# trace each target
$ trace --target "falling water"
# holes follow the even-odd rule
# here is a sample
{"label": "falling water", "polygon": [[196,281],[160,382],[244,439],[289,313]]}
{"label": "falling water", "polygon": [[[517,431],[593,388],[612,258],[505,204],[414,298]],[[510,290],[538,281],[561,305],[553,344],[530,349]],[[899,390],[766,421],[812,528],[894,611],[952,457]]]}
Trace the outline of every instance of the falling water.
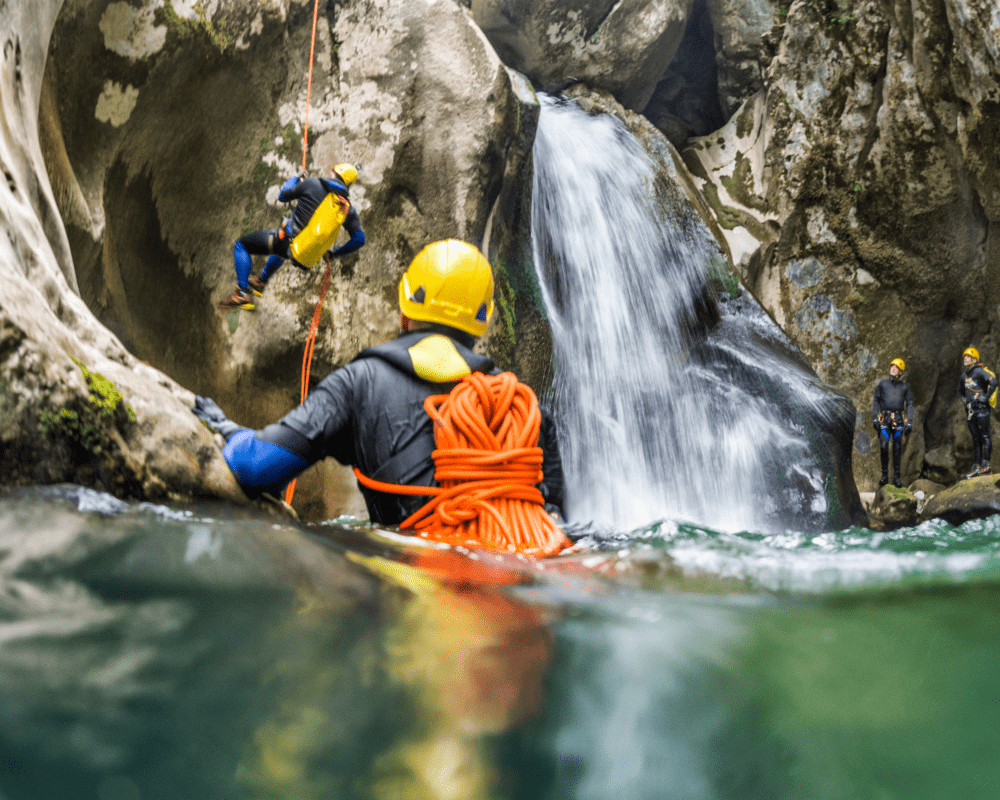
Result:
{"label": "falling water", "polygon": [[[656,165],[622,123],[614,117],[588,114],[573,103],[544,97],[535,143],[532,224],[534,258],[554,339],[555,378],[553,403],[559,414],[571,516],[617,530],[630,530],[664,518],[688,520],[721,529],[760,529],[768,523],[767,482],[779,450],[804,446],[794,431],[779,423],[768,399],[737,387],[724,368],[691,355],[704,341],[706,325],[698,322],[711,252],[655,198]],[[751,358],[737,346],[730,347],[732,359]]]}

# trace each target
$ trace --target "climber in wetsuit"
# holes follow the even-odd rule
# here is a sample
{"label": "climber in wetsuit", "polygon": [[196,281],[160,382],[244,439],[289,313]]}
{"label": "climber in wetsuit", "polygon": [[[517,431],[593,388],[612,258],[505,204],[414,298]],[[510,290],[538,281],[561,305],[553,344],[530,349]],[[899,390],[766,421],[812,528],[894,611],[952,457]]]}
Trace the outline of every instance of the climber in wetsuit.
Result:
{"label": "climber in wetsuit", "polygon": [[[254,231],[241,237],[234,245],[234,256],[237,286],[233,294],[220,302],[220,306],[250,310],[254,310],[254,295],[261,296],[269,280],[290,256],[290,244],[309,223],[314,213],[329,193],[334,193],[349,203],[349,187],[358,177],[357,167],[352,164],[340,164],[333,168],[329,179],[291,177],[281,188],[277,199],[285,203],[297,201],[296,207],[290,216],[284,220],[280,228]],[[356,210],[351,205],[341,226],[351,237],[340,247],[329,252],[329,256],[342,256],[354,252],[365,244],[365,236]],[[271,255],[259,276],[251,276],[252,255]]]}
{"label": "climber in wetsuit", "polygon": [[990,430],[991,424],[991,406],[995,405],[998,382],[996,375],[981,364],[978,349],[970,347],[963,352],[963,360],[965,368],[960,380],[959,393],[965,407],[968,427],[973,440],[973,469],[964,477],[969,478],[989,473],[992,447]]}
{"label": "climber in wetsuit", "polygon": [[[383,482],[423,486],[434,485],[434,426],[422,403],[427,396],[448,393],[463,377],[473,372],[496,373],[492,359],[473,351],[476,338],[484,333],[493,307],[493,277],[489,262],[473,245],[455,239],[428,244],[415,258],[399,283],[400,336],[391,342],[364,350],[346,365],[327,376],[296,409],[260,431],[246,429],[229,420],[211,399],[198,397],[193,412],[227,439],[223,454],[239,484],[250,498],[266,493],[279,498],[285,485],[309,466],[329,455],[344,464],[358,467],[365,475]],[[538,445],[543,451],[541,491],[548,511],[560,514],[563,504],[563,475],[553,418],[543,409]],[[423,506],[428,497],[382,493],[360,485],[373,523],[396,525]]]}
{"label": "climber in wetsuit", "polygon": [[873,426],[879,436],[882,474],[878,486],[885,486],[888,482],[888,463],[890,442],[892,446],[894,480],[894,486],[901,487],[900,471],[901,461],[902,437],[912,431],[913,409],[913,399],[911,390],[901,378],[906,363],[900,358],[892,359],[890,367],[890,377],[879,382],[874,393],[872,409]]}

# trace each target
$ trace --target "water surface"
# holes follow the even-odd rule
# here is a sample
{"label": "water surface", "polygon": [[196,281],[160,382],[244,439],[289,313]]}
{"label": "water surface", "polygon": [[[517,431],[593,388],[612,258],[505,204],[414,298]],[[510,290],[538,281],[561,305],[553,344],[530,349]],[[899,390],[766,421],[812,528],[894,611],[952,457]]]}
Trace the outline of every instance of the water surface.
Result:
{"label": "water surface", "polygon": [[548,798],[720,798],[996,798],[1000,771],[997,729],[1000,676],[1000,524],[994,519],[953,527],[939,521],[889,535],[855,529],[827,534],[729,532],[669,522],[584,539],[584,552],[543,562],[427,546],[347,520],[311,528],[219,505],[173,507],[127,504],[88,490],[66,486],[4,493],[0,500],[0,792],[3,798]]}

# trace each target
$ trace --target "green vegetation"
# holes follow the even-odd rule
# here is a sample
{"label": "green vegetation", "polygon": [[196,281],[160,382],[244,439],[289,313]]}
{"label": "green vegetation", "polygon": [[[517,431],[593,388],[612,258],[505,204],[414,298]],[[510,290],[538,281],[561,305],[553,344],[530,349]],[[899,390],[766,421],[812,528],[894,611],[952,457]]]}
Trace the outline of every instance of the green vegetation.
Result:
{"label": "green vegetation", "polygon": [[136,417],[133,409],[125,403],[124,399],[113,383],[101,374],[90,372],[80,361],[74,360],[86,379],[89,390],[89,402],[79,411],[64,407],[57,410],[46,409],[41,413],[40,430],[47,436],[61,435],[76,441],[86,449],[96,454],[100,453],[101,428],[108,422],[112,422],[117,414],[122,411],[129,422],[136,422]]}
{"label": "green vegetation", "polygon": [[499,261],[496,270],[496,291],[497,305],[503,322],[505,333],[511,343],[516,339],[515,332],[516,320],[515,305],[516,295],[508,277],[505,266],[502,261]]}
{"label": "green vegetation", "polygon": [[808,0],[821,14],[826,24],[827,30],[839,29],[842,33],[855,18],[851,10],[850,0]]}
{"label": "green vegetation", "polygon": [[728,263],[721,255],[714,255],[709,262],[706,271],[708,279],[721,285],[724,291],[728,294],[730,298],[734,299],[740,296],[742,290],[739,279],[730,268]]}
{"label": "green vegetation", "polygon": [[194,36],[200,33],[204,34],[213,45],[222,53],[236,44],[232,36],[215,27],[208,18],[205,7],[206,3],[200,0],[194,4],[194,9],[198,17],[197,21],[181,17],[174,9],[171,0],[164,0],[164,6],[156,12],[155,22],[165,24],[172,31],[176,32],[182,37]]}

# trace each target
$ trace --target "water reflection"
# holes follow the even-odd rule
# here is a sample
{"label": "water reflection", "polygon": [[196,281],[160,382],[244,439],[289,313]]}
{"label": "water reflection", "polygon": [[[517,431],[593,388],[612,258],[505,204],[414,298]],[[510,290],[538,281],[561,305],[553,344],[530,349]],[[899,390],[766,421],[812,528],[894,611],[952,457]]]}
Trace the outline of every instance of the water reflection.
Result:
{"label": "water reflection", "polygon": [[[845,531],[831,535],[726,533],[665,523],[600,542],[584,553],[543,562],[440,548],[351,525],[311,529],[224,508],[106,507],[78,488],[18,497],[0,493],[0,792],[4,800],[294,799],[445,798],[728,800],[799,798],[933,800],[952,796],[993,800],[1000,777],[996,740],[996,686],[1000,680],[1000,522],[915,529],[907,539]],[[954,557],[976,564],[957,571]],[[867,556],[875,568],[858,571]]]}

